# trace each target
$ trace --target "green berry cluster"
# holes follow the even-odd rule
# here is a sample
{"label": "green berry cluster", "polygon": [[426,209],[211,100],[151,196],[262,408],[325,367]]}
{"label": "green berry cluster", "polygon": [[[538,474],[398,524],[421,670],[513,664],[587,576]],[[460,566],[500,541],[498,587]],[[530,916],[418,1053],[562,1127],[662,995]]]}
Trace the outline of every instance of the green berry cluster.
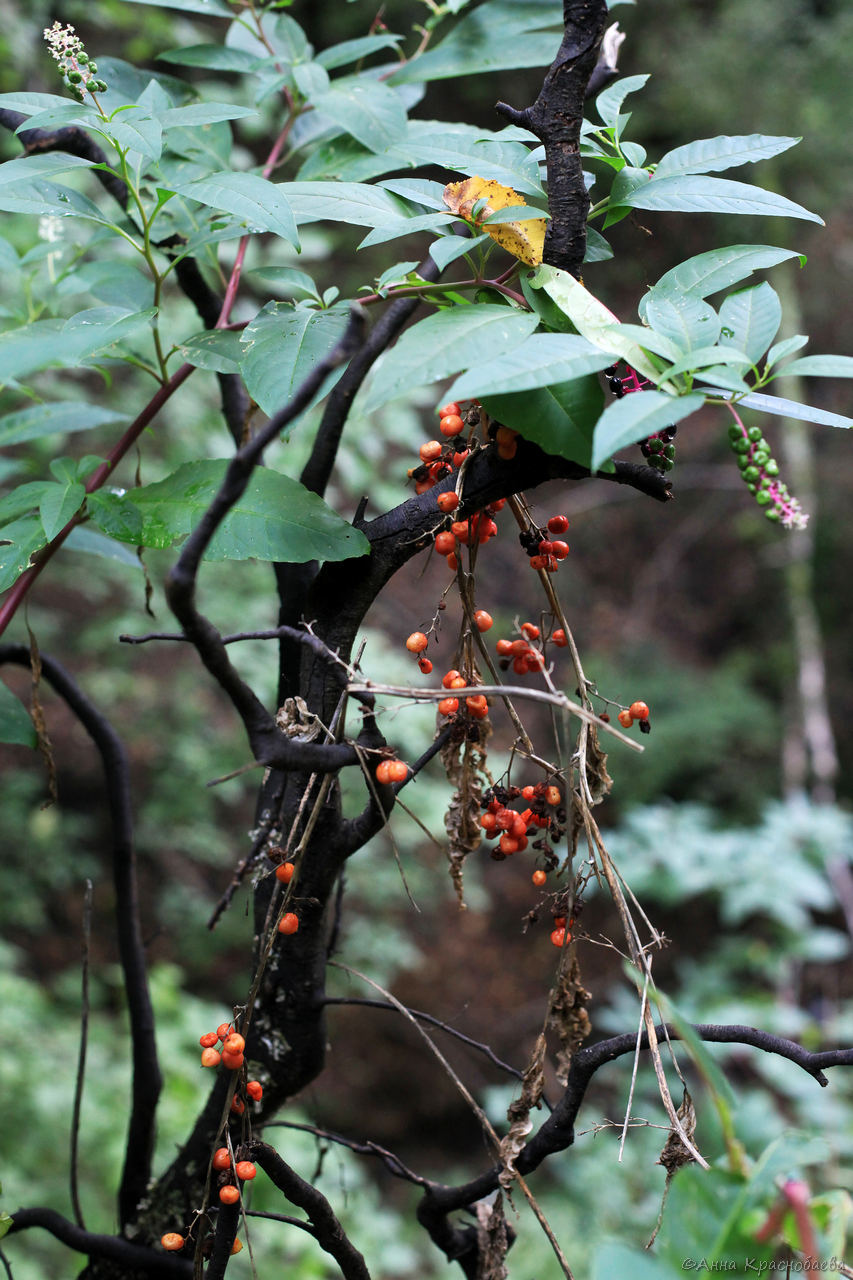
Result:
{"label": "green berry cluster", "polygon": [[779,479],[779,465],[771,455],[769,446],[759,426],[746,427],[738,416],[728,427],[729,441],[744,481],[768,520],[790,528],[804,528],[809,518],[803,513],[797,499],[791,497],[786,485]]}
{"label": "green berry cluster", "polygon": [[90,59],[83,46],[82,40],[75,33],[75,29],[72,25],[62,26],[57,20],[51,28],[44,29],[44,38],[73,97],[81,102],[85,100],[85,91],[92,94],[106,92],[108,86],[104,80],[97,78],[97,63]]}

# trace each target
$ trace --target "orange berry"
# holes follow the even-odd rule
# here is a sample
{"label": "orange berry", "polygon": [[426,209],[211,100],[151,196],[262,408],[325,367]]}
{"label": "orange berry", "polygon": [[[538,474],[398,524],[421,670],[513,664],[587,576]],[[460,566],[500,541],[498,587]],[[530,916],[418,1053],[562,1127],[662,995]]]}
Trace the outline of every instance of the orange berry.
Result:
{"label": "orange berry", "polygon": [[458,565],[458,560],[455,553],[451,553],[446,558],[448,567],[452,572],[456,572]]}
{"label": "orange berry", "polygon": [[514,810],[509,809],[505,807],[500,807],[495,814],[497,828],[503,831],[508,831],[517,816]]}
{"label": "orange berry", "polygon": [[555,806],[561,802],[561,793],[558,787],[552,785],[547,787],[545,794],[546,803],[551,806]]}
{"label": "orange berry", "polygon": [[228,1035],[232,1034],[234,1030],[232,1023],[221,1023],[216,1030],[217,1038],[222,1041],[226,1039]]}
{"label": "orange berry", "polygon": [[418,666],[422,673],[429,674],[433,671],[433,663],[427,658],[422,656],[418,661]]}
{"label": "orange berry", "polygon": [[537,571],[545,569],[548,563],[548,557],[538,554],[531,557],[529,562],[531,568]]}
{"label": "orange berry", "polygon": [[278,927],[279,932],[286,935],[291,935],[298,931],[299,925],[299,920],[297,915],[292,912],[286,912],[280,921]]}
{"label": "orange berry", "polygon": [[499,846],[501,852],[508,856],[518,851],[519,847],[519,841],[515,838],[506,833],[500,837]]}
{"label": "orange berry", "polygon": [[204,1048],[210,1048],[216,1045],[218,1038],[217,1034],[214,1032],[210,1032],[202,1035],[199,1040],[200,1045]]}
{"label": "orange berry", "polygon": [[477,610],[474,614],[474,621],[477,628],[480,632],[484,632],[492,627],[493,623],[493,618],[486,610]]}
{"label": "orange berry", "polygon": [[169,1232],[162,1235],[160,1243],[164,1250],[169,1251],[177,1251],[183,1248],[185,1241],[184,1237],[180,1234],[176,1232]]}
{"label": "orange berry", "polygon": [[232,1246],[230,1251],[231,1255],[235,1255],[242,1251],[243,1247],[243,1243],[239,1238],[235,1238]]}
{"label": "orange berry", "polygon": [[452,715],[458,711],[459,705],[459,699],[450,697],[438,701],[438,710],[441,715],[448,716]]}
{"label": "orange berry", "polygon": [[220,1063],[221,1059],[221,1055],[219,1051],[211,1047],[203,1049],[201,1056],[201,1066],[207,1068],[216,1068]]}
{"label": "orange berry", "polygon": [[223,1044],[223,1052],[234,1053],[242,1053],[245,1048],[245,1040],[243,1036],[238,1033],[234,1032],[226,1038]]}
{"label": "orange berry", "polygon": [[647,704],[641,701],[635,701],[630,705],[629,710],[630,715],[639,720],[645,720],[649,718],[650,710]]}
{"label": "orange berry", "polygon": [[380,762],[375,771],[375,775],[377,782],[383,785],[389,784],[391,780],[391,766],[393,762],[387,759]]}
{"label": "orange berry", "polygon": [[446,556],[454,553],[456,545],[456,539],[452,532],[444,530],[437,533],[435,539],[435,546],[437,553]]}
{"label": "orange berry", "polygon": [[480,823],[483,830],[488,833],[495,832],[497,824],[495,814],[487,812],[481,816]]}
{"label": "orange berry", "polygon": [[564,628],[557,628],[552,634],[551,638],[554,644],[558,647],[566,647],[568,643]]}
{"label": "orange berry", "polygon": [[444,688],[448,688],[452,687],[452,682],[457,679],[461,679],[461,673],[455,669],[451,669],[446,672],[442,679],[442,684]]}
{"label": "orange berry", "polygon": [[260,1101],[263,1095],[263,1087],[259,1081],[255,1080],[251,1080],[246,1083],[246,1094],[254,1101]]}
{"label": "orange berry", "polygon": [[454,467],[460,467],[465,458],[468,456],[469,451],[467,448],[460,451],[455,452],[452,459]]}
{"label": "orange berry", "polygon": [[536,887],[543,887],[547,880],[547,876],[544,870],[538,869],[532,873],[532,882]]}
{"label": "orange berry", "polygon": [[513,642],[507,639],[499,639],[496,644],[496,650],[499,656],[510,656],[513,652],[512,646]]}
{"label": "orange berry", "polygon": [[570,526],[568,518],[564,515],[555,515],[550,518],[547,523],[547,527],[549,532],[554,535],[564,534]]}
{"label": "orange berry", "polygon": [[435,486],[435,480],[428,478],[417,480],[415,486],[415,492],[417,495],[421,495]]}
{"label": "orange berry", "polygon": [[568,544],[561,540],[556,540],[551,545],[551,554],[556,560],[560,561],[564,559],[568,556],[570,549]]}
{"label": "orange berry", "polygon": [[240,1193],[238,1187],[231,1185],[226,1185],[221,1188],[219,1192],[219,1198],[221,1202],[226,1205],[232,1205],[236,1203],[240,1200]]}
{"label": "orange berry", "polygon": [[460,415],[460,405],[456,402],[449,402],[438,410],[439,419],[452,415]]}
{"label": "orange berry", "polygon": [[276,877],[280,882],[285,884],[289,883],[292,878],[294,871],[294,864],[290,862],[284,862],[277,867],[275,873]]}
{"label": "orange berry", "polygon": [[468,683],[462,675],[457,673],[450,682],[449,687],[452,689],[457,689],[466,687]]}
{"label": "orange berry", "polygon": [[624,728],[630,728],[633,723],[633,717],[630,710],[623,710],[619,712],[617,719]]}
{"label": "orange berry", "polygon": [[529,640],[537,639],[540,635],[540,628],[534,624],[526,622],[522,624],[520,629],[523,635]]}
{"label": "orange berry", "polygon": [[214,1153],[212,1163],[214,1169],[221,1171],[229,1168],[231,1163],[231,1159],[229,1151],[227,1147],[220,1147]]}
{"label": "orange berry", "polygon": [[401,782],[407,780],[409,773],[409,768],[405,762],[398,760],[389,761],[389,780],[392,782]]}
{"label": "orange berry", "polygon": [[236,1163],[235,1170],[238,1178],[242,1181],[251,1180],[255,1178],[257,1170],[255,1165],[251,1161],[245,1160]]}
{"label": "orange berry", "polygon": [[424,651],[428,645],[428,639],[426,635],[420,631],[416,631],[409,636],[406,641],[406,648],[413,653],[419,653]]}
{"label": "orange berry", "polygon": [[571,939],[571,934],[567,932],[566,927],[562,926],[553,930],[550,936],[551,943],[557,947],[562,948],[565,941]]}
{"label": "orange berry", "polygon": [[418,453],[423,462],[432,462],[441,456],[443,446],[438,440],[430,440],[421,445]]}
{"label": "orange berry", "polygon": [[459,498],[455,491],[442,492],[436,499],[437,506],[443,513],[447,514],[455,510],[459,505]]}
{"label": "orange berry", "polygon": [[451,532],[457,540],[465,545],[469,544],[470,533],[469,528],[469,522],[466,520],[462,521],[453,522],[451,526]]}
{"label": "orange berry", "polygon": [[439,429],[442,434],[447,437],[454,437],[460,434],[464,429],[465,424],[460,415],[452,414],[442,418],[439,423]]}
{"label": "orange berry", "polygon": [[241,1116],[245,1110],[245,1104],[241,1098],[234,1096],[231,1101],[230,1108],[231,1112]]}
{"label": "orange berry", "polygon": [[535,798],[535,791],[533,785],[527,785],[522,790],[522,797],[526,800],[531,800]]}
{"label": "orange berry", "polygon": [[488,714],[488,703],[484,695],[478,695],[466,698],[466,707],[470,715],[476,719],[484,719]]}
{"label": "orange berry", "polygon": [[232,1053],[223,1052],[221,1056],[222,1065],[227,1069],[232,1070],[238,1070],[244,1065],[244,1055],[242,1052]]}

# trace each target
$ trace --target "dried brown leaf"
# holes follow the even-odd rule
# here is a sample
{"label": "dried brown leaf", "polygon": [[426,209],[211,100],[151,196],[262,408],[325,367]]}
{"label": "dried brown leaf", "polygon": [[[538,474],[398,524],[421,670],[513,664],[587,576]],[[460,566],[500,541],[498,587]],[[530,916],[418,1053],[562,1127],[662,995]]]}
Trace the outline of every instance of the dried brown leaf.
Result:
{"label": "dried brown leaf", "polygon": [[591,993],[582,986],[580,979],[580,969],[577,958],[573,957],[566,970],[559,975],[556,983],[550,994],[547,1025],[557,1032],[560,1046],[556,1056],[556,1075],[561,1084],[565,1085],[574,1054],[591,1032],[591,1025],[586,1006],[592,998]]}
{"label": "dried brown leaf", "polygon": [[512,1171],[515,1160],[524,1146],[533,1126],[529,1111],[540,1106],[544,1083],[544,1066],[546,1051],[546,1037],[540,1032],[522,1081],[522,1091],[520,1097],[511,1103],[506,1114],[511,1127],[501,1141],[500,1155],[503,1166],[500,1177],[501,1185],[508,1189],[514,1180]]}
{"label": "dried brown leaf", "polygon": [[[679,1168],[695,1160],[686,1148],[681,1137],[676,1130],[672,1130],[665,1143],[658,1161],[667,1171],[667,1179],[671,1178]],[[697,1120],[694,1106],[689,1092],[685,1088],[682,1103],[678,1109],[677,1114],[689,1139],[693,1141]]]}
{"label": "dried brown leaf", "polygon": [[463,875],[464,859],[481,845],[482,837],[480,821],[486,755],[482,747],[485,721],[481,721],[481,742],[476,744],[465,741],[461,744],[448,742],[440,753],[448,779],[455,788],[444,816],[444,821],[448,842],[447,853],[451,876],[460,907],[465,910]]}
{"label": "dried brown leaf", "polygon": [[478,1259],[476,1280],[506,1280],[508,1273],[506,1265],[507,1243],[506,1222],[502,1198],[500,1191],[491,1204],[486,1201],[479,1201],[476,1206],[478,1246]]}

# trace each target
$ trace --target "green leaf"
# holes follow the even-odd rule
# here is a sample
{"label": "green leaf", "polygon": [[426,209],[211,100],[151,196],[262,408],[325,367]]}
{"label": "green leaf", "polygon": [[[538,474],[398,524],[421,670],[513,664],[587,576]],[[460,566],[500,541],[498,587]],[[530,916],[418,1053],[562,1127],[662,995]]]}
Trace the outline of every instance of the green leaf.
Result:
{"label": "green leaf", "polygon": [[621,109],[625,99],[628,95],[643,88],[649,78],[649,74],[644,74],[622,78],[610,85],[596,97],[596,108],[603,123],[610,127],[616,127]]}
{"label": "green leaf", "polygon": [[129,3],[159,7],[164,7],[180,10],[185,12],[200,13],[210,16],[218,16],[233,19],[235,11],[223,0],[129,0]]}
{"label": "green leaf", "polygon": [[107,408],[85,402],[69,401],[36,405],[0,418],[0,448],[57,433],[70,433],[127,421],[127,416]]}
{"label": "green leaf", "polygon": [[613,251],[605,238],[592,226],[588,226],[586,250],[583,263],[591,263],[609,260],[614,256]]}
{"label": "green leaf", "polygon": [[207,206],[230,213],[250,224],[250,230],[269,231],[281,236],[298,249],[298,235],[292,209],[283,193],[284,184],[275,184],[255,174],[241,172],[223,171],[178,187],[178,193]]}
{"label": "green leaf", "polygon": [[169,108],[163,111],[159,119],[163,129],[167,130],[177,127],[198,127],[214,123],[258,115],[257,109],[227,103],[215,102],[200,102],[185,106]]}
{"label": "green leaf", "polygon": [[783,340],[773,345],[768,352],[766,363],[768,368],[772,367],[786,356],[803,347],[808,341],[808,337],[804,335],[795,335]]}
{"label": "green leaf", "polygon": [[[33,748],[37,745],[37,736],[32,719],[23,704],[4,683],[0,682],[0,742],[21,745]],[[0,1238],[5,1234],[8,1227],[4,1229],[6,1214],[0,1216]]]}
{"label": "green leaf", "polygon": [[62,549],[77,551],[117,561],[123,564],[141,571],[142,563],[134,550],[130,550],[125,544],[107,536],[84,524],[75,527],[64,541]]}
{"label": "green leaf", "polygon": [[701,299],[673,292],[668,296],[653,295],[648,302],[645,315],[646,322],[657,332],[669,338],[685,351],[695,348],[711,346],[716,342],[720,331],[720,320],[712,307]]}
{"label": "green leaf", "polygon": [[[241,370],[250,394],[267,414],[272,414],[291,399],[295,391],[312,369],[330,353],[342,336],[348,322],[348,310],[344,308],[321,311],[279,303],[269,303],[239,336],[243,349]],[[340,368],[329,375],[312,403],[317,403],[330,389],[342,372]]]}
{"label": "green leaf", "polygon": [[25,212],[41,216],[53,215],[59,217],[77,216],[110,227],[125,219],[110,220],[85,194],[44,179],[31,182],[18,181],[0,190],[0,210],[10,212]]}
{"label": "green leaf", "polygon": [[342,88],[339,81],[326,92],[315,97],[312,102],[315,109],[332,120],[342,129],[371,151],[382,152],[405,138],[407,120],[405,107],[400,96],[382,82],[360,79],[348,81]]}
{"label": "green leaf", "polygon": [[617,450],[641,440],[680,421],[703,406],[704,396],[696,393],[677,398],[657,391],[642,391],[632,393],[612,402],[604,411],[595,431],[591,469],[596,470]]}
{"label": "green leaf", "polygon": [[52,94],[29,92],[11,92],[0,94],[0,108],[21,113],[30,116],[42,111],[69,106],[69,99],[64,96]]}
{"label": "green leaf", "polygon": [[769,283],[764,282],[759,285],[741,290],[726,297],[721,306],[719,315],[722,335],[728,343],[744,351],[754,363],[765,353],[775,337],[781,322],[782,310],[778,295]]}
{"label": "green leaf", "polygon": [[305,100],[313,103],[330,89],[330,79],[327,72],[317,63],[310,61],[292,67],[291,71],[285,78],[285,82],[291,78],[298,92]]}
{"label": "green leaf", "polygon": [[297,223],[301,225],[321,220],[338,221],[360,226],[376,227],[395,221],[408,212],[402,201],[380,188],[361,183],[294,182],[278,184],[289,204]]}
{"label": "green leaf", "polygon": [[0,499],[0,526],[5,525],[38,507],[44,493],[50,485],[49,481],[40,480],[27,482],[20,484]]}
{"label": "green leaf", "polygon": [[708,212],[747,215],[792,217],[823,224],[820,217],[784,197],[756,186],[729,180],[689,174],[659,178],[654,177],[647,183],[624,197],[622,203],[631,207],[653,211]]}
{"label": "green leaf", "polygon": [[670,296],[674,292],[704,298],[720,290],[747,278],[756,270],[769,268],[799,255],[794,251],[759,245],[732,245],[692,257],[665,273],[641,301],[639,309],[641,317],[645,317],[645,310],[651,296]]}
{"label": "green leaf", "polygon": [[160,123],[142,108],[131,106],[117,114],[107,122],[100,122],[97,127],[97,131],[115,142],[123,149],[128,149],[151,161],[158,160],[162,152],[162,129]]}
{"label": "green leaf", "polygon": [[803,357],[786,366],[781,372],[783,376],[793,375],[797,376],[845,378],[853,377],[853,357],[833,355],[814,355]]}
{"label": "green leaf", "polygon": [[403,37],[389,32],[348,40],[332,46],[317,55],[316,61],[328,71],[368,57],[379,50],[392,47],[396,49]]}
{"label": "green leaf", "polygon": [[57,174],[81,167],[91,167],[92,161],[77,156],[67,155],[57,152],[48,152],[20,157],[6,161],[0,165],[0,186],[23,181],[32,181],[39,178],[48,178]]}
{"label": "green leaf", "polygon": [[262,284],[269,286],[275,291],[291,296],[295,293],[319,300],[320,296],[316,283],[307,273],[294,268],[269,266],[252,270],[244,273],[244,279],[257,281]]}
{"label": "green leaf", "polygon": [[444,214],[438,213],[431,213],[398,219],[373,229],[358,245],[359,250],[395,239],[425,231],[438,231],[452,222],[458,220],[457,215],[448,212]]}
{"label": "green leaf", "polygon": [[728,367],[723,365],[715,365],[695,371],[696,380],[714,387],[737,393],[741,395],[749,391],[749,385]]}
{"label": "green leaf", "polygon": [[154,298],[154,282],[144,275],[131,262],[116,258],[104,258],[81,264],[75,262],[72,268],[56,285],[56,294],[61,297],[73,296],[78,293],[89,292],[108,305],[119,307],[126,311],[129,307],[139,311],[151,308]]}
{"label": "green leaf", "polygon": [[683,373],[701,369],[708,369],[717,364],[750,367],[753,362],[742,351],[724,346],[715,345],[702,348],[696,348],[691,350],[666,370],[666,377],[671,378]]}
{"label": "green leaf", "polygon": [[428,179],[390,179],[377,184],[406,200],[437,211],[447,211],[447,206],[443,197],[444,185]]}
{"label": "green leaf", "polygon": [[35,515],[28,515],[0,527],[0,591],[4,591],[13,584],[29,565],[31,558],[46,542],[40,519]]}
{"label": "green leaf", "polygon": [[725,136],[696,140],[676,148],[664,155],[655,169],[655,178],[677,174],[703,173],[722,170],[772,157],[803,141],[798,137],[767,136],[758,134],[739,136]]}
{"label": "green leaf", "polygon": [[[369,541],[315,495],[296,481],[269,468],[257,468],[241,501],[229,512],[212,541],[206,559],[255,559],[301,563],[315,559],[340,561],[369,552]],[[164,548],[186,537],[200,520],[223,481],[228,460],[203,460],[185,464],[165,480],[132,490],[123,495],[99,493],[100,502],[91,505],[94,522],[123,541]]]}
{"label": "green leaf", "polygon": [[241,73],[254,71],[258,67],[260,60],[257,55],[242,49],[213,44],[200,44],[173,49],[159,54],[157,60],[171,64],[202,67],[213,70],[230,71]]}
{"label": "green leaf", "polygon": [[452,235],[439,237],[432,242],[429,248],[430,255],[440,270],[444,270],[449,264],[473,250],[478,245],[482,244],[491,239],[487,233],[474,237],[467,237]]}
{"label": "green leaf", "polygon": [[450,400],[479,398],[543,387],[572,380],[602,369],[611,362],[611,357],[577,335],[534,333],[518,346],[495,359],[472,367],[453,383],[443,398]]}
{"label": "green leaf", "polygon": [[775,415],[832,426],[843,428],[853,427],[853,419],[780,397],[751,392],[738,401],[740,406]]}
{"label": "green leaf", "polygon": [[659,370],[633,338],[623,333],[617,317],[568,272],[544,264],[527,278],[534,289],[543,288],[586,339],[614,357],[620,357],[646,377],[658,382]]}
{"label": "green leaf", "polygon": [[410,121],[405,146],[392,149],[387,155],[398,157],[394,168],[417,168],[428,165],[438,165],[453,172],[495,180],[523,194],[543,195],[538,164],[533,158],[533,151],[527,144],[502,137],[506,131],[495,133],[470,126],[432,121]]}
{"label": "green leaf", "polygon": [[239,332],[204,331],[192,336],[179,344],[177,348],[182,360],[196,367],[220,373],[235,374],[240,372],[240,362],[242,355]]}
{"label": "green leaf", "polygon": [[538,322],[536,315],[493,304],[481,304],[474,306],[461,306],[427,317],[406,331],[378,366],[365,405],[368,414],[386,402],[420,385],[427,384],[513,349],[534,331]]}
{"label": "green leaf", "polygon": [[78,482],[47,484],[39,506],[39,514],[47,541],[51,541],[79,509],[86,497],[86,492],[83,484]]}
{"label": "green leaf", "polygon": [[549,454],[565,457],[586,467],[590,466],[593,431],[601,413],[604,397],[598,378],[590,375],[524,392],[485,396],[481,399],[487,411],[503,424],[516,430],[527,439],[539,445]]}
{"label": "green leaf", "polygon": [[399,84],[469,76],[481,72],[550,65],[559,46],[561,25],[559,7],[545,0],[492,0],[468,13],[439,44],[405,64],[388,79],[390,84]]}

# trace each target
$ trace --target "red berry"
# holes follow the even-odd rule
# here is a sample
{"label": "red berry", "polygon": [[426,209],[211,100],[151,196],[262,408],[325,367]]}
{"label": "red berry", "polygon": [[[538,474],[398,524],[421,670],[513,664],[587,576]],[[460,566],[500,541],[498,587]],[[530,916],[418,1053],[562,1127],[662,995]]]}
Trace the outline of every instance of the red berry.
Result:
{"label": "red berry", "polygon": [[644,702],[640,701],[634,701],[628,709],[631,716],[639,720],[648,720],[650,713],[648,705]]}
{"label": "red berry", "polygon": [[439,419],[452,415],[460,415],[460,405],[456,402],[450,402],[438,410]]}
{"label": "red berry", "polygon": [[176,1232],[169,1232],[162,1235],[160,1243],[164,1250],[169,1251],[176,1251],[182,1249],[185,1243],[184,1237],[180,1234]]}
{"label": "red berry", "polygon": [[518,851],[519,847],[519,841],[505,832],[500,838],[499,843],[499,847],[501,852],[508,856]]}
{"label": "red berry", "polygon": [[455,510],[459,505],[459,498],[455,491],[442,492],[436,499],[437,506],[443,513],[447,514]]}
{"label": "red berry", "polygon": [[570,548],[568,544],[561,540],[556,540],[551,545],[551,555],[558,561],[562,561],[568,556]]}
{"label": "red berry", "polygon": [[[452,687],[452,682],[457,679],[461,679],[461,673],[455,669],[451,669],[442,677],[442,684],[444,688],[448,688]],[[464,687],[464,680],[463,682],[463,686],[458,687]]]}
{"label": "red berry", "polygon": [[517,816],[514,810],[502,807],[497,810],[496,816],[496,824],[497,828],[503,831],[508,831]]}
{"label": "red berry", "polygon": [[488,714],[488,704],[484,695],[477,695],[475,696],[466,698],[466,707],[471,716],[476,719],[484,719]]}
{"label": "red berry", "polygon": [[529,622],[524,622],[520,628],[523,635],[529,640],[537,639],[540,634],[540,630],[538,626]]}
{"label": "red berry", "polygon": [[455,573],[458,567],[458,560],[455,553],[451,553],[446,557],[448,568]]}
{"label": "red berry", "polygon": [[630,728],[633,723],[633,717],[630,710],[623,710],[619,712],[617,719],[624,728]]}
{"label": "red berry", "polygon": [[480,819],[480,824],[483,830],[488,833],[496,832],[495,831],[497,827],[496,818],[493,813],[485,812]]}
{"label": "red berry", "polygon": [[210,1032],[202,1035],[199,1040],[200,1045],[204,1048],[210,1048],[216,1045],[218,1040],[218,1035],[214,1032]]}
{"label": "red berry", "polygon": [[522,790],[522,796],[524,799],[529,801],[535,798],[535,788],[531,785],[527,785]]}
{"label": "red berry", "polygon": [[512,646],[513,642],[507,639],[499,639],[496,644],[496,650],[499,656],[510,656],[513,652]]}
{"label": "red berry", "polygon": [[565,533],[570,526],[568,518],[564,515],[556,515],[548,519],[547,528],[552,535],[559,535]]}
{"label": "red berry", "polygon": [[534,885],[541,888],[546,882],[547,876],[544,870],[538,869],[533,872],[531,879]]}
{"label": "red berry", "polygon": [[433,663],[427,658],[422,656],[418,661],[418,666],[422,673],[429,674],[433,671]]}
{"label": "red berry", "polygon": [[419,653],[424,651],[428,645],[428,639],[426,635],[420,631],[416,631],[409,636],[406,641],[406,648],[413,653]]}
{"label": "red berry", "polygon": [[551,638],[554,644],[558,647],[566,647],[568,643],[564,628],[557,628],[552,634]]}
{"label": "red berry", "polygon": [[568,934],[566,928],[562,926],[553,930],[550,936],[550,939],[553,945],[557,947],[562,948],[567,937],[570,939],[572,935]]}
{"label": "red berry", "polygon": [[207,1068],[213,1068],[219,1066],[221,1059],[221,1055],[219,1051],[211,1047],[203,1049],[201,1056],[201,1066]]}
{"label": "red berry", "polygon": [[493,618],[486,610],[477,610],[474,614],[474,622],[480,632],[483,632],[491,628],[493,624]]}
{"label": "red berry", "polygon": [[427,479],[418,480],[415,485],[415,491],[417,495],[420,495],[432,488],[435,484],[435,480],[427,478]]}
{"label": "red berry", "polygon": [[440,531],[435,538],[435,546],[437,553],[447,556],[454,553],[456,544],[456,540],[452,532],[448,531]]}
{"label": "red berry", "polygon": [[450,689],[458,689],[466,687],[467,683],[468,683],[462,675],[457,672],[449,684]]}
{"label": "red berry", "polygon": [[245,1040],[243,1036],[238,1033],[231,1033],[223,1043],[223,1052],[234,1054],[243,1052],[245,1048]]}
{"label": "red berry", "polygon": [[530,557],[530,567],[537,571],[546,569],[548,562],[548,557],[538,554]]}
{"label": "red berry", "polygon": [[609,714],[605,711],[600,713],[599,719],[606,723],[610,723],[610,718]]}
{"label": "red berry", "polygon": [[219,1192],[219,1198],[222,1203],[228,1205],[232,1205],[236,1203],[240,1200],[240,1193],[237,1187],[232,1185],[226,1185],[221,1188]]}
{"label": "red berry", "polygon": [[280,921],[278,927],[278,931],[283,934],[288,935],[294,934],[299,929],[299,920],[296,914],[292,912],[286,912]]}
{"label": "red berry", "polygon": [[392,761],[387,759],[380,762],[375,771],[375,775],[377,782],[383,785],[389,784],[391,780],[391,773],[390,773]]}
{"label": "red berry", "polygon": [[214,1153],[212,1163],[214,1169],[221,1171],[229,1168],[231,1163],[231,1159],[229,1151],[227,1147],[220,1147]]}
{"label": "red berry", "polygon": [[231,1112],[241,1116],[245,1110],[245,1104],[241,1098],[234,1096],[231,1101],[230,1108]]}
{"label": "red berry", "polygon": [[469,522],[466,520],[452,523],[451,528],[451,532],[455,538],[464,545],[468,545],[470,536]]}
{"label": "red berry", "polygon": [[232,1246],[230,1251],[231,1255],[235,1255],[242,1251],[243,1247],[243,1243],[239,1238],[235,1238]]}
{"label": "red berry", "polygon": [[227,1069],[232,1070],[238,1070],[244,1065],[244,1054],[240,1052],[231,1053],[223,1051],[221,1058],[222,1065]]}
{"label": "red berry", "polygon": [[553,917],[553,923],[555,928],[560,928],[565,926],[567,918],[565,915],[559,915]]}
{"label": "red berry", "polygon": [[464,429],[465,424],[462,418],[457,414],[451,414],[441,418],[439,425],[439,429],[442,434],[447,437],[454,437],[460,434]]}
{"label": "red berry", "polygon": [[217,1038],[223,1042],[234,1030],[232,1023],[221,1023],[216,1030]]}
{"label": "red berry", "polygon": [[463,450],[455,452],[452,459],[454,467],[460,467],[465,458],[468,456],[469,450],[464,448]]}
{"label": "red berry", "polygon": [[421,445],[418,453],[423,462],[430,462],[434,461],[441,456],[443,445],[436,440],[430,440]]}
{"label": "red berry", "polygon": [[292,878],[294,871],[294,864],[290,862],[284,862],[277,867],[275,873],[276,877],[280,882],[285,884],[289,883]]}
{"label": "red berry", "polygon": [[251,1080],[246,1083],[246,1094],[254,1101],[260,1101],[263,1095],[263,1087],[259,1081],[255,1080]]}
{"label": "red berry", "polygon": [[255,1178],[257,1170],[253,1162],[247,1160],[236,1162],[235,1169],[236,1175],[242,1181],[251,1180]]}
{"label": "red berry", "polygon": [[405,781],[408,777],[409,773],[409,769],[405,762],[398,760],[389,761],[390,766],[389,771],[389,779],[392,783]]}
{"label": "red berry", "polygon": [[458,710],[459,706],[459,702],[458,698],[449,698],[441,699],[438,703],[438,710],[441,715],[448,716],[455,714]]}
{"label": "red berry", "polygon": [[546,788],[545,795],[546,803],[551,806],[555,806],[561,802],[561,793],[558,787],[551,785]]}

